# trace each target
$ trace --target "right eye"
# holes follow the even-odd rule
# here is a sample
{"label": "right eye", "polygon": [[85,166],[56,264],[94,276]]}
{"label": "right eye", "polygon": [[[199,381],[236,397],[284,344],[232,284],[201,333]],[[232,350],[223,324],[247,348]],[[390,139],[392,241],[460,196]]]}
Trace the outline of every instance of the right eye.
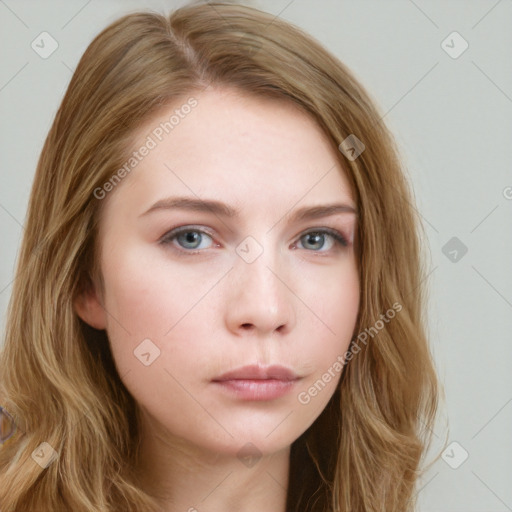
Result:
{"label": "right eye", "polygon": [[[194,254],[195,253],[212,247],[213,238],[208,233],[202,230],[191,227],[185,227],[176,228],[167,233],[160,239],[160,243],[167,245],[171,245],[184,252]],[[210,244],[208,246],[208,239]]]}

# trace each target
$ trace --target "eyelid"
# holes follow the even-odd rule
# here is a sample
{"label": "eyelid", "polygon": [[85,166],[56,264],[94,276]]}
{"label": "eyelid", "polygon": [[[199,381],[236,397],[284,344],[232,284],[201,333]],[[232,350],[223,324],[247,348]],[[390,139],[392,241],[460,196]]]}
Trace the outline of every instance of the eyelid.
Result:
{"label": "eyelid", "polygon": [[[313,233],[317,233],[326,234],[334,239],[335,243],[339,243],[344,249],[350,245],[350,238],[348,237],[342,232],[336,229],[327,227],[322,227],[320,228],[314,228],[308,229],[299,235],[298,240],[304,236]],[[308,251],[315,253],[330,252],[328,251]]]}
{"label": "eyelid", "polygon": [[209,228],[202,225],[186,224],[177,226],[166,232],[160,239],[161,240],[181,232],[186,231],[196,231],[207,234],[210,236],[214,236],[213,231]]}
{"label": "eyelid", "polygon": [[[216,244],[214,237],[213,231],[203,226],[195,225],[189,225],[188,224],[184,225],[178,226],[166,232],[158,241],[159,244],[166,244],[171,245],[172,239],[174,239],[183,232],[194,231],[200,232],[201,234],[205,234],[212,238],[213,243]],[[193,250],[186,250],[182,248],[177,247],[173,247],[178,251],[183,253],[183,252],[191,254],[201,252],[205,249]]]}

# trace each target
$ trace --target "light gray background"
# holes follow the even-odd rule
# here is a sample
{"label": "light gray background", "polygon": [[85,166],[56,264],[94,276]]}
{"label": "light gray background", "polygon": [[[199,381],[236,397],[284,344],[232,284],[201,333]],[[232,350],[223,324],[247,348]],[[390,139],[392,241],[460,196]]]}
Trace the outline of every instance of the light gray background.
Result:
{"label": "light gray background", "polygon": [[[306,29],[349,66],[374,97],[398,141],[407,164],[430,245],[431,261],[427,279],[431,291],[429,324],[434,354],[447,397],[435,435],[432,454],[441,449],[445,440],[458,443],[445,451],[445,459],[456,467],[466,451],[470,457],[456,469],[440,458],[422,480],[419,498],[421,512],[512,512],[512,336],[512,174],[511,169],[512,115],[512,1],[354,0],[350,1],[262,0],[246,3],[277,15]],[[0,206],[1,252],[0,265],[0,310],[2,333],[13,280],[13,269],[21,237],[30,188],[39,152],[75,66],[94,35],[122,14],[145,7],[168,13],[181,2],[140,0],[54,0],[48,1],[0,0],[1,57],[0,82],[1,145]],[[51,56],[44,60],[30,46],[43,30],[49,32],[60,46]],[[445,52],[440,43],[455,30],[469,43],[469,48],[455,60]],[[465,255],[451,247],[442,248],[455,236],[469,249]],[[456,40],[447,39],[453,51],[461,47]]]}

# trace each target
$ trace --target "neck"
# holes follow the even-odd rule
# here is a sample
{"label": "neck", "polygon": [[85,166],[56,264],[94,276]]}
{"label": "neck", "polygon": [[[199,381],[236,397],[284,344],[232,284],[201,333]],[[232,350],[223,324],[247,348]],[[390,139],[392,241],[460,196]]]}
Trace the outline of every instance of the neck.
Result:
{"label": "neck", "polygon": [[220,453],[189,443],[145,422],[143,426],[138,471],[141,483],[146,491],[158,497],[162,512],[196,512],[202,510],[213,512],[228,512],[235,510],[242,512],[285,512],[290,458],[290,446],[276,453],[261,455],[261,459],[250,455],[244,457],[236,453]]}

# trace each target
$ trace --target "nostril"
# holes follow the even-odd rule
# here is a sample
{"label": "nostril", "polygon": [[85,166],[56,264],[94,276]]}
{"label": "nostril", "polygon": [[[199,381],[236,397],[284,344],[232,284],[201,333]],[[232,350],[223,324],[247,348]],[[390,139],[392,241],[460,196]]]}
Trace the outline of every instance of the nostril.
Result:
{"label": "nostril", "polygon": [[243,325],[242,323],[242,328],[246,329],[247,330],[251,329],[252,328],[252,324],[248,323],[244,323]]}

